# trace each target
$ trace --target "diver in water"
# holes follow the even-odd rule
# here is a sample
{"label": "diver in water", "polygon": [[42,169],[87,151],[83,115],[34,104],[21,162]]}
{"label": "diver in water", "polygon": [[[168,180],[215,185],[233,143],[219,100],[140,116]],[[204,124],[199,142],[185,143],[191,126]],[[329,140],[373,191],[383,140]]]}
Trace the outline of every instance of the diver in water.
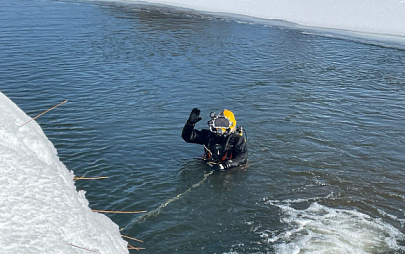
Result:
{"label": "diver in water", "polygon": [[247,164],[248,155],[246,141],[244,136],[242,127],[236,128],[236,121],[233,113],[226,109],[217,115],[213,112],[209,114],[212,120],[208,121],[209,129],[195,130],[194,128],[196,123],[201,120],[199,108],[194,108],[191,112],[182,132],[182,137],[186,142],[204,145],[204,159],[216,170],[223,170]]}

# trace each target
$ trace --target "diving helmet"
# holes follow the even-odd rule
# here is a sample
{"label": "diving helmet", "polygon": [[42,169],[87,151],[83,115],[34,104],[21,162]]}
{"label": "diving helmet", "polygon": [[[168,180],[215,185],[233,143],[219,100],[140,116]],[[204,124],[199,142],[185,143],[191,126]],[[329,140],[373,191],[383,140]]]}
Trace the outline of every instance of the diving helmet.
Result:
{"label": "diving helmet", "polygon": [[234,132],[236,129],[236,121],[234,115],[230,110],[224,109],[223,111],[218,114],[215,114],[215,112],[211,112],[210,115],[211,119],[208,123],[211,132],[221,136],[225,136],[229,134]]}

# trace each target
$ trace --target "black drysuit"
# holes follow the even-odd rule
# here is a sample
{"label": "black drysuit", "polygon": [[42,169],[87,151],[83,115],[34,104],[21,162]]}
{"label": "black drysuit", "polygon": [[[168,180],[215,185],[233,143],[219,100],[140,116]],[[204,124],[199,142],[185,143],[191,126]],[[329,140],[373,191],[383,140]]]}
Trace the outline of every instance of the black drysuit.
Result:
{"label": "black drysuit", "polygon": [[248,155],[246,143],[244,137],[236,133],[232,133],[226,136],[221,136],[217,135],[206,129],[200,130],[194,130],[194,124],[190,124],[187,122],[184,127],[182,133],[182,137],[186,142],[191,143],[195,143],[199,144],[204,145],[205,153],[204,158],[211,161],[224,164],[226,169],[227,168],[239,166],[246,164]]}

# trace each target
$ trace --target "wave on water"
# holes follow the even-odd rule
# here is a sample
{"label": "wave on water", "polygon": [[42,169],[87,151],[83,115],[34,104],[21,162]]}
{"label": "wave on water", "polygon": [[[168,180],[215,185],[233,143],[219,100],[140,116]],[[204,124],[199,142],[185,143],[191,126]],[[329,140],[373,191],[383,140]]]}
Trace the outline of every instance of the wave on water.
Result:
{"label": "wave on water", "polygon": [[373,218],[370,216],[357,211],[332,208],[314,202],[307,208],[302,210],[293,208],[291,202],[273,201],[266,201],[271,205],[278,207],[281,213],[281,222],[287,225],[287,229],[279,232],[269,231],[259,232],[262,239],[267,243],[274,246],[276,253],[284,254],[299,253],[351,253],[355,254],[368,253],[396,253],[405,251],[405,247],[399,245],[398,242],[405,239],[405,235],[391,225],[377,218]]}

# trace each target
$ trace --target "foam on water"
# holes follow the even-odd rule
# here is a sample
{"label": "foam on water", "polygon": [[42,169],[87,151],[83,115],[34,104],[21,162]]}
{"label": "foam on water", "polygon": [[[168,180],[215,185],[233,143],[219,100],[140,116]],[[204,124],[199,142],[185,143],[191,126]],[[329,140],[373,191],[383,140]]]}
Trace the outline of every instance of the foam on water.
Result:
{"label": "foam on water", "polygon": [[275,246],[276,253],[351,253],[355,254],[364,253],[385,253],[399,250],[403,251],[396,241],[404,240],[404,234],[390,224],[384,222],[380,219],[371,217],[358,211],[332,208],[314,202],[307,208],[302,210],[293,208],[290,202],[268,201],[268,203],[279,208],[281,212],[281,222],[287,224],[288,228],[281,232],[275,232],[269,231],[261,232],[261,236],[265,242]]}

